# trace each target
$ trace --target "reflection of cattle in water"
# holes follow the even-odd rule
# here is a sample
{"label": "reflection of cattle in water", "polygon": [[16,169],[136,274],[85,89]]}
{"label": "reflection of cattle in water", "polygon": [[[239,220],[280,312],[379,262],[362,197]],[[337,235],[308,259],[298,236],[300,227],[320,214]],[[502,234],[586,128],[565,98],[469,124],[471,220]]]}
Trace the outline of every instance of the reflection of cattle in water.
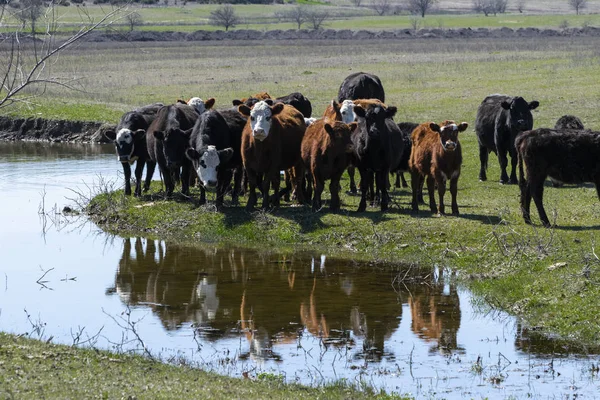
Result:
{"label": "reflection of cattle in water", "polygon": [[412,295],[407,299],[411,312],[412,322],[411,329],[418,337],[428,342],[437,343],[431,350],[438,350],[442,353],[446,354],[458,349],[457,334],[460,324],[461,315],[459,298],[456,286],[447,282],[443,274],[434,273],[430,275],[431,280],[416,287],[409,286]]}
{"label": "reflection of cattle in water", "polygon": [[305,334],[321,339],[326,346],[354,346],[355,339],[364,343],[354,356],[359,359],[378,360],[392,353],[384,347],[386,341],[398,327],[402,309],[402,302],[392,288],[380,282],[393,280],[393,274],[367,266],[354,266],[350,270],[345,264],[322,258],[320,268],[317,260],[312,265],[306,256],[278,256],[234,249],[216,249],[202,250],[141,239],[125,239],[115,279],[115,289],[125,304],[149,307],[169,331],[192,325],[202,340],[216,341],[226,337],[246,337],[248,348],[242,350],[242,356],[254,359],[278,359],[277,345],[296,342]]}

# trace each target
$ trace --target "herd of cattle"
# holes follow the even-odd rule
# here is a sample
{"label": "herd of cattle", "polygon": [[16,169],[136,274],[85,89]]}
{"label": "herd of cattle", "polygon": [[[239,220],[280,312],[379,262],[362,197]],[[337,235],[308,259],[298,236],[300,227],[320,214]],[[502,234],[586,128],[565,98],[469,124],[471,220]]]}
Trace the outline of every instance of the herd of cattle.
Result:
{"label": "herd of cattle", "polygon": [[[348,76],[340,86],[337,99],[331,101],[321,118],[313,118],[311,102],[299,92],[275,99],[265,92],[233,102],[233,108],[214,110],[215,99],[202,100],[196,97],[170,105],[154,104],[124,114],[115,130],[105,134],[116,143],[118,157],[124,169],[126,195],[131,195],[131,165],[137,162],[135,195],[141,195],[142,170],[148,166],[143,190],[148,190],[157,163],[168,195],[172,195],[176,182],[180,179],[182,194],[189,195],[189,184],[198,181],[201,195],[200,203],[206,203],[206,190],[216,190],[216,204],[221,207],[225,194],[231,192],[232,204],[237,204],[239,194],[248,193],[247,209],[252,210],[257,202],[257,187],[262,195],[262,208],[279,207],[281,196],[291,197],[300,204],[311,201],[313,212],[322,207],[321,197],[326,181],[330,180],[331,210],[340,208],[340,178],[347,169],[350,176],[350,190],[355,193],[354,170],[359,170],[361,198],[358,211],[365,211],[368,199],[378,198],[382,212],[389,207],[389,173],[397,172],[396,185],[408,186],[401,172],[411,172],[412,209],[417,212],[426,181],[431,212],[445,214],[444,196],[449,179],[452,214],[458,214],[457,185],[461,170],[462,156],[458,133],[467,130],[468,124],[448,120],[438,123],[393,122],[397,107],[386,105],[383,85],[377,76],[360,72]],[[556,184],[594,182],[600,198],[600,132],[586,131],[578,117],[565,116],[558,120],[555,129],[533,129],[532,110],[540,106],[537,101],[526,102],[523,98],[494,94],[485,98],[478,108],[475,124],[481,165],[479,179],[485,181],[489,152],[498,154],[501,170],[500,183],[520,184],[522,213],[526,222],[530,224],[530,203],[533,198],[544,226],[551,226],[542,203],[544,181],[549,176]],[[281,170],[285,177],[285,189],[280,190]],[[508,154],[511,159],[511,173],[507,174]],[[439,204],[434,200],[437,188]],[[518,162],[519,180],[516,171]]]}

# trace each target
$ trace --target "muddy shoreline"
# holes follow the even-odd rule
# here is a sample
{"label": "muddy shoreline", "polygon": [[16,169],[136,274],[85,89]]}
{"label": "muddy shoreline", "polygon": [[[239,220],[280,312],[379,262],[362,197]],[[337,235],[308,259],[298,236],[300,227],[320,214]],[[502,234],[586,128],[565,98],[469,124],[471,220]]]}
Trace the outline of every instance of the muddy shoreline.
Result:
{"label": "muddy shoreline", "polygon": [[90,143],[107,143],[110,141],[104,136],[104,132],[108,129],[114,129],[117,125],[97,122],[90,122],[59,120],[50,120],[42,118],[16,118],[0,116],[0,140],[7,141],[34,141],[57,142]]}

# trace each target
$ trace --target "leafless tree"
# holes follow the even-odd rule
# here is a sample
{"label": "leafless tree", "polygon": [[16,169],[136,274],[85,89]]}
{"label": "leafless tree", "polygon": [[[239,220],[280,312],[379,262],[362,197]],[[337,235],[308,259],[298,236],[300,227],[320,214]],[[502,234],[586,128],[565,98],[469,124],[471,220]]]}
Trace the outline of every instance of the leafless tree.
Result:
{"label": "leafless tree", "polygon": [[473,7],[474,11],[484,13],[485,17],[491,14],[497,15],[497,13],[505,13],[508,1],[509,0],[473,0]]}
{"label": "leafless tree", "polygon": [[416,14],[420,14],[422,18],[432,7],[439,0],[407,0],[407,6],[410,11]]}
{"label": "leafless tree", "polygon": [[352,4],[356,7],[360,7],[362,3],[362,0],[351,0]]}
{"label": "leafless tree", "polygon": [[31,29],[32,36],[36,34],[36,26],[37,22],[42,16],[44,12],[44,5],[42,0],[20,0],[20,7],[18,11],[14,12],[14,16],[21,22],[23,30],[29,22]]}
{"label": "leafless tree", "polygon": [[568,0],[569,5],[575,10],[577,15],[579,15],[580,11],[587,7],[587,0]]}
{"label": "leafless tree", "polygon": [[[95,30],[111,25],[118,17],[124,8],[120,7],[114,9],[95,22],[90,18],[82,20],[78,31],[66,37],[57,37],[58,18],[55,10],[56,3],[51,3],[43,11],[42,16],[35,20],[41,25],[43,19],[45,26],[44,30],[32,38],[27,38],[23,33],[23,28],[0,34],[0,109],[18,103],[30,103],[32,99],[43,94],[48,85],[59,85],[70,89],[74,89],[72,77],[63,77],[53,75],[51,70],[52,62],[61,52],[76,43]],[[7,17],[5,7],[9,3],[5,0],[0,0],[0,25],[2,25]]]}
{"label": "leafless tree", "polygon": [[143,22],[142,16],[137,12],[131,12],[125,16],[125,20],[129,26],[129,30],[132,31],[136,28],[134,27],[141,25]]}
{"label": "leafless tree", "polygon": [[387,14],[390,11],[391,7],[391,0],[374,0],[372,4],[371,3],[371,8],[380,16]]}
{"label": "leafless tree", "polygon": [[291,21],[297,24],[297,29],[301,29],[301,26],[307,21],[309,12],[305,6],[297,6],[284,11],[279,14],[280,18],[287,21]]}
{"label": "leafless tree", "polygon": [[209,21],[212,25],[219,26],[223,26],[227,32],[230,27],[234,27],[242,21],[236,14],[233,6],[229,5],[223,5],[210,13]]}
{"label": "leafless tree", "polygon": [[322,7],[312,7],[307,13],[307,22],[311,25],[312,29],[317,30],[322,27],[326,20],[330,18],[329,12]]}
{"label": "leafless tree", "polygon": [[521,13],[523,13],[524,10],[526,5],[526,0],[518,0],[516,6],[517,10]]}

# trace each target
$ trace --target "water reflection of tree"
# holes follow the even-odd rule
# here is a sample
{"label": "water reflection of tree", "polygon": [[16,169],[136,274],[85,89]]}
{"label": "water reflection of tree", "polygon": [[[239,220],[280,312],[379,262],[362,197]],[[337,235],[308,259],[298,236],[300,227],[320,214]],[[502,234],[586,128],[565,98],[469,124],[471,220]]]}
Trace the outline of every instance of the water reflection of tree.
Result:
{"label": "water reflection of tree", "polygon": [[307,255],[266,255],[257,251],[215,248],[202,250],[140,239],[125,239],[115,279],[116,291],[124,302],[134,306],[150,307],[168,330],[178,329],[187,323],[192,324],[205,340],[218,340],[224,337],[241,334],[248,339],[248,352],[243,350],[242,357],[280,359],[272,347],[281,343],[293,343],[306,333],[320,339],[325,347],[354,347],[355,340],[361,340],[364,344],[354,357],[361,359],[377,361],[386,356],[392,357],[392,352],[385,349],[385,342],[399,326],[402,310],[401,296],[390,287],[394,274],[388,269],[364,265],[349,265],[345,262],[329,260],[319,268]]}
{"label": "water reflection of tree", "polygon": [[452,281],[449,270],[440,273],[437,269],[423,280],[420,276],[414,277],[407,286],[410,292],[408,299],[412,320],[411,328],[416,335],[427,342],[431,342],[435,344],[429,351],[433,352],[438,351],[443,354],[449,354],[454,351],[458,350],[462,352],[465,349],[459,348],[457,340],[457,333],[460,326],[461,315],[459,298],[456,285]]}

